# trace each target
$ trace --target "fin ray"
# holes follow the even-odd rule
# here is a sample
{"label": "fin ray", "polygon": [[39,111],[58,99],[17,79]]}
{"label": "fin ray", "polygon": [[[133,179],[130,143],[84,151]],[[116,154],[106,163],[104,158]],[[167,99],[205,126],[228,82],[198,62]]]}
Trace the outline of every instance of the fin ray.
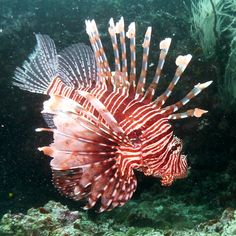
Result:
{"label": "fin ray", "polygon": [[90,47],[82,43],[77,43],[79,44],[74,44],[66,48],[59,53],[58,58],[58,62],[59,66],[58,71],[59,71],[59,75],[64,83],[68,86],[75,87],[73,88],[78,88],[85,87],[91,85],[91,82],[95,82],[97,78],[96,65],[94,54]]}
{"label": "fin ray", "polygon": [[45,93],[49,84],[57,74],[57,70],[58,64],[56,48],[54,42],[50,37],[46,35],[36,34],[37,44],[35,50],[29,57],[29,61],[25,61],[22,68],[18,67],[15,72],[13,84],[19,87],[20,89],[29,91],[35,93]]}

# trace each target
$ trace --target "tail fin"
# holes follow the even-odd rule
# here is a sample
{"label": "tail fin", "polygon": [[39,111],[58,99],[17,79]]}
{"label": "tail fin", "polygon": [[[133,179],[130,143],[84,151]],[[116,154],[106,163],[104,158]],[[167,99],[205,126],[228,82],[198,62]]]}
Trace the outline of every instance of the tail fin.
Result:
{"label": "tail fin", "polygon": [[35,93],[46,93],[48,86],[52,80],[57,74],[57,70],[58,64],[56,48],[54,42],[50,37],[46,35],[36,34],[37,44],[35,50],[29,57],[29,61],[25,61],[22,68],[17,67],[15,72],[13,84],[19,87],[20,89],[29,91]]}

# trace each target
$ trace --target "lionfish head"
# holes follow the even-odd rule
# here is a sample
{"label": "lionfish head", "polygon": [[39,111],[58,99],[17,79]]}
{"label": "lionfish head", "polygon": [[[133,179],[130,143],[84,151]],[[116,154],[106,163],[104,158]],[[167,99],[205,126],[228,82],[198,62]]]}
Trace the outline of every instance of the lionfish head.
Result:
{"label": "lionfish head", "polygon": [[146,167],[147,169],[143,172],[147,175],[152,175],[155,177],[161,178],[161,184],[164,186],[168,186],[172,184],[175,179],[185,178],[187,176],[188,172],[188,167],[186,155],[182,155],[182,142],[179,138],[175,137],[173,139],[168,145],[166,149],[167,155],[166,162],[161,164],[160,166],[159,161],[149,163],[149,161],[147,161]]}

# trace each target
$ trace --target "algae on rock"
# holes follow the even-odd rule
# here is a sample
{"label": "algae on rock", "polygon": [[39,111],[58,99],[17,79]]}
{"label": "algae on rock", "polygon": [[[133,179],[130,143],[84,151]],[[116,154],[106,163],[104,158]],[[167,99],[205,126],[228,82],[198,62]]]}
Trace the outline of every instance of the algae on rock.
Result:
{"label": "algae on rock", "polygon": [[234,16],[231,12],[235,12],[234,8],[236,4],[234,0],[202,0],[196,1],[196,0],[191,2],[191,35],[198,43],[201,47],[203,51],[205,58],[210,58],[216,55],[217,41],[221,38],[223,33],[227,31],[231,34],[234,30],[232,26],[234,24],[235,20]]}

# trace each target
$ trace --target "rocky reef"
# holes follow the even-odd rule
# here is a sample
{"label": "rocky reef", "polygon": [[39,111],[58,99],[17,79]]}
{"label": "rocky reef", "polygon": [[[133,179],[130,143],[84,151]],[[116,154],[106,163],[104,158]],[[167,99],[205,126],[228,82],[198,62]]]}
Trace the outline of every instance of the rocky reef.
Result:
{"label": "rocky reef", "polygon": [[35,208],[29,209],[26,215],[22,214],[14,214],[8,213],[4,215],[1,221],[0,231],[0,235],[40,235],[44,236],[49,235],[64,235],[62,236],[71,235],[92,235],[101,233],[100,235],[106,231],[110,231],[109,228],[110,222],[108,221],[105,223],[98,224],[88,220],[87,214],[84,212],[75,211],[71,211],[65,206],[59,203],[53,201],[49,201],[45,206],[34,209]]}
{"label": "rocky reef", "polygon": [[[223,236],[236,235],[236,210],[229,208],[224,211],[219,219],[212,219],[195,225],[192,229],[186,228],[179,229],[175,228],[178,223],[178,215],[169,222],[173,221],[169,228],[164,229],[163,227],[147,227],[144,223],[148,221],[159,221],[158,214],[152,214],[149,207],[143,206],[137,206],[137,209],[132,205],[132,201],[128,204],[131,209],[136,209],[136,211],[132,211],[132,215],[136,212],[136,217],[133,215],[133,217],[136,222],[136,226],[130,226],[125,215],[123,215],[123,222],[118,223],[116,218],[112,219],[106,218],[106,221],[101,214],[96,217],[91,217],[90,213],[81,210],[79,211],[71,211],[68,207],[54,201],[50,201],[42,207],[29,209],[27,214],[14,214],[8,213],[3,216],[0,223],[0,235],[13,236],[33,235],[36,236],[73,236],[82,235],[87,236],[94,235],[98,236],[102,235],[129,236],[135,235],[164,236],[198,236],[202,235],[213,236]],[[143,211],[142,218],[139,212],[141,208],[146,210],[146,215]],[[153,212],[158,212],[157,208]],[[190,215],[186,212],[186,217]],[[158,211],[162,208],[163,204]]]}

